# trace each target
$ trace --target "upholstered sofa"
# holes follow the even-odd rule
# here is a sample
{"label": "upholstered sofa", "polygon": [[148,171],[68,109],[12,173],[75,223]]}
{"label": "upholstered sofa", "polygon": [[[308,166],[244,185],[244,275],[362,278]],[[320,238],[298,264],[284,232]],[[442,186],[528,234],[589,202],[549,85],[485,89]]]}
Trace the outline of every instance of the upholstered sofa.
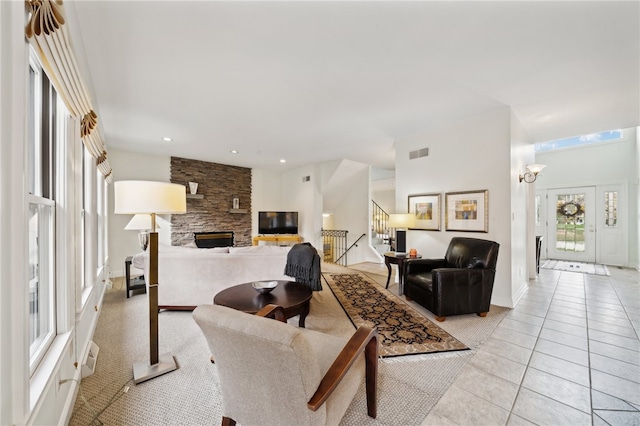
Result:
{"label": "upholstered sofa", "polygon": [[414,300],[435,314],[438,321],[444,321],[446,316],[475,313],[485,317],[489,310],[496,269],[499,245],[497,242],[475,238],[453,237],[443,259],[410,259],[404,262],[404,295],[409,300]]}
{"label": "upholstered sofa", "polygon": [[[198,248],[194,246],[160,246],[158,265],[158,304],[160,309],[181,310],[193,310],[196,306],[213,303],[213,297],[220,291],[234,285],[259,280],[294,280],[284,274],[289,247],[267,246]],[[147,277],[149,268],[148,251],[133,255],[132,265],[144,271]]]}

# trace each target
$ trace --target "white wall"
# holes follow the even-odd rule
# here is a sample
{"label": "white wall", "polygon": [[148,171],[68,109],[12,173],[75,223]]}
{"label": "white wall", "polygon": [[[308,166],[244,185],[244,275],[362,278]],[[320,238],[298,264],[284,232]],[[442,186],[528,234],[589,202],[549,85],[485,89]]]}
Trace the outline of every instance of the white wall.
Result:
{"label": "white wall", "polygon": [[[282,210],[287,211],[299,211],[299,233],[305,242],[309,242],[317,249],[321,249],[322,207],[322,196],[320,190],[320,182],[318,170],[316,166],[310,165],[282,173]],[[304,176],[310,176],[310,181],[303,181]]]}
{"label": "white wall", "polygon": [[[635,204],[630,200],[630,205],[635,205],[636,207],[635,215],[630,214],[631,222],[630,236],[636,235],[636,245],[631,244],[630,249],[629,257],[631,265],[637,269],[640,269],[640,127],[635,127],[635,165],[636,163],[635,173],[633,176],[633,185],[629,185],[634,188],[631,192],[631,196],[635,195],[636,199]],[[635,226],[635,232],[633,232],[633,227]]]}
{"label": "white wall", "polygon": [[517,117],[512,112],[511,117],[511,174],[509,182],[511,189],[511,233],[510,247],[501,247],[502,254],[508,250],[511,256],[511,280],[512,286],[511,290],[512,300],[517,301],[526,291],[529,279],[535,278],[536,271],[535,246],[535,185],[519,181],[519,174],[524,172],[526,165],[535,163],[534,146],[528,142],[523,128]]}
{"label": "white wall", "polygon": [[384,190],[379,190],[373,191],[372,195],[372,199],[385,211],[390,214],[395,213],[395,204],[396,200],[395,195],[395,188]]}
{"label": "white wall", "polygon": [[602,144],[588,145],[576,148],[536,153],[535,162],[545,164],[546,168],[541,172],[535,183],[538,190],[579,186],[592,186],[612,184],[623,184],[627,186],[627,201],[628,211],[626,215],[629,227],[628,249],[630,266],[638,267],[638,212],[638,136],[636,128],[625,129],[626,137],[623,141]]}
{"label": "white wall", "polygon": [[252,202],[252,235],[258,235],[258,211],[278,211],[282,210],[283,190],[282,177],[281,173],[272,172],[260,169],[252,169],[252,188],[251,192]]}
{"label": "white wall", "polygon": [[26,193],[25,154],[26,144],[20,142],[25,140],[26,78],[28,74],[26,45],[24,37],[24,5],[17,2],[0,2],[0,79],[0,241],[0,336],[0,423],[4,425],[25,422],[28,415],[29,393],[27,369],[29,356],[26,312],[27,300],[26,281],[26,222],[24,208],[26,204]]}
{"label": "white wall", "polygon": [[[344,187],[348,188],[348,191],[334,209],[333,222],[334,229],[347,230],[347,248],[351,247],[358,240],[357,246],[352,247],[346,255],[346,264],[351,265],[363,262],[380,262],[380,259],[370,247],[370,228],[369,224],[370,206],[369,187],[370,181],[369,168],[367,167],[362,169],[356,174],[350,177],[349,181],[343,183]],[[360,238],[364,233],[365,237]]]}
{"label": "white wall", "polygon": [[[170,157],[136,153],[128,151],[111,149],[108,154],[109,161],[116,181],[127,180],[144,180],[166,182],[170,182]],[[114,202],[114,194],[113,185],[109,185],[108,193],[110,210],[108,214],[109,228],[109,240],[110,266],[112,276],[124,276],[124,262],[127,256],[131,256],[141,251],[138,241],[138,231],[123,230],[134,215],[113,214]],[[157,222],[160,226],[159,232],[159,244],[166,245],[171,245],[171,233],[170,215],[157,216]],[[132,273],[141,273],[141,272],[132,267]]]}
{"label": "white wall", "polygon": [[[519,162],[511,156],[511,112],[509,108],[502,108],[426,134],[396,142],[396,212],[406,212],[408,196],[412,194],[442,193],[442,231],[407,231],[407,246],[416,249],[425,258],[442,258],[452,237],[460,236],[498,241],[500,247],[492,303],[503,306],[513,306],[511,263],[512,222],[511,217],[512,181],[517,175],[512,164]],[[445,231],[445,192],[480,190],[489,190],[489,216],[488,233],[478,233]],[[427,147],[431,150],[429,156],[409,161],[409,151]],[[525,239],[526,235],[512,237]]]}

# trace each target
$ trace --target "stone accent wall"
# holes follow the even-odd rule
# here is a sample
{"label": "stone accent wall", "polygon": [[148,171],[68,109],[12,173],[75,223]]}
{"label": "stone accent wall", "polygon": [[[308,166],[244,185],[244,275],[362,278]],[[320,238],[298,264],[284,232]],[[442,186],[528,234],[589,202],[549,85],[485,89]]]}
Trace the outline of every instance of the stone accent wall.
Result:
{"label": "stone accent wall", "polygon": [[[202,199],[187,198],[187,214],[172,215],[171,219],[172,229],[172,245],[183,245],[193,241],[193,232],[228,231],[234,231],[235,246],[248,246],[252,244],[251,237],[251,169],[196,160],[176,157],[171,157],[171,182],[185,185],[187,194],[189,194],[188,185],[190,181],[198,183],[197,194],[203,195]],[[239,198],[239,209],[247,211],[243,213],[231,213],[233,205],[233,198]]]}

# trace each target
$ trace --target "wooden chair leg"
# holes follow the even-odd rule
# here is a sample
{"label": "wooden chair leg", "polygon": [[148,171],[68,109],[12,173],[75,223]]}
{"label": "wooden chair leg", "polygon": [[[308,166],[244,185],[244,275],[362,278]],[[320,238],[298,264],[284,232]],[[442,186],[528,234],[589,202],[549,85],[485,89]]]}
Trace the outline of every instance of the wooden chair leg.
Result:
{"label": "wooden chair leg", "polygon": [[365,381],[366,385],[366,394],[368,415],[373,418],[376,418],[377,414],[377,386],[378,364],[378,347],[379,343],[377,337],[370,340],[365,348],[365,355],[366,377]]}
{"label": "wooden chair leg", "polygon": [[435,319],[439,322],[443,322],[445,321],[446,317],[438,316],[436,316]]}
{"label": "wooden chair leg", "polygon": [[476,314],[481,317],[486,317],[488,312],[482,312],[480,313]]}
{"label": "wooden chair leg", "polygon": [[222,426],[234,426],[236,425],[236,421],[228,417],[223,416],[222,419]]}

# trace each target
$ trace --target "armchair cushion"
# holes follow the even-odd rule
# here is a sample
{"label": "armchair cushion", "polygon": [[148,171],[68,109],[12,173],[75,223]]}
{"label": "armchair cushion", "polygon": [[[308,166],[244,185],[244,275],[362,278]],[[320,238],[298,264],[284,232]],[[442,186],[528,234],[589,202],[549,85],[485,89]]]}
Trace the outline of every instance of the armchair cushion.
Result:
{"label": "armchair cushion", "polygon": [[445,257],[449,267],[460,268],[465,268],[472,264],[476,264],[480,262],[487,268],[492,269],[496,268],[498,244],[492,241],[480,239],[459,237],[454,237],[451,241],[447,250]]}
{"label": "armchair cushion", "polygon": [[434,269],[438,268],[447,267],[449,266],[447,260],[443,258],[441,259],[405,259],[405,274],[413,274],[425,272],[430,272]]}

